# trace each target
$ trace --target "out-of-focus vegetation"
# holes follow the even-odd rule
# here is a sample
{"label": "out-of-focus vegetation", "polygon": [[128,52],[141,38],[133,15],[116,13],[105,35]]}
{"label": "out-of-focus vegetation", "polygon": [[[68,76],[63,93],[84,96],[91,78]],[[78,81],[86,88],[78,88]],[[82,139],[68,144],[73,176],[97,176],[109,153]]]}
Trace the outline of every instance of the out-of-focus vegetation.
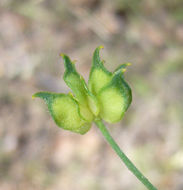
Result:
{"label": "out-of-focus vegetation", "polygon": [[124,166],[108,145],[104,141],[98,130],[94,127],[84,136],[76,135],[58,128],[51,119],[42,102],[31,99],[31,95],[38,90],[69,92],[62,79],[64,69],[59,53],[66,53],[73,59],[77,59],[76,65],[87,81],[93,50],[99,45],[105,46],[102,56],[106,61],[106,67],[112,70],[118,65],[124,62],[131,62],[132,66],[128,68],[126,79],[131,85],[133,92],[133,100],[132,105],[126,114],[122,122],[108,128],[121,147],[144,173],[159,189],[170,190],[183,190],[183,184],[183,88],[183,0],[166,0],[162,1],[154,0],[69,0],[65,1],[49,0],[0,0],[0,7],[0,190],[7,190],[85,190],[122,190],[140,190],[145,189],[138,181]]}

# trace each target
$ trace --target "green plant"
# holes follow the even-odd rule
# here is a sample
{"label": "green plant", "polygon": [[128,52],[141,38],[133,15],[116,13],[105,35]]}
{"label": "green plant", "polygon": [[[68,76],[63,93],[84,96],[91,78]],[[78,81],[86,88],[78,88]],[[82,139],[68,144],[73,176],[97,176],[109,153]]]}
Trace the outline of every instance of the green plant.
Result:
{"label": "green plant", "polygon": [[133,164],[128,158],[122,151],[116,143],[109,133],[102,120],[104,120],[109,123],[114,123],[119,121],[123,118],[124,114],[130,105],[132,100],[132,96],[130,87],[124,79],[124,73],[129,63],[125,63],[119,66],[113,73],[108,71],[104,66],[100,58],[99,53],[100,49],[104,47],[100,46],[94,52],[93,57],[92,66],[89,79],[88,86],[82,76],[77,72],[74,64],[67,55],[61,54],[63,58],[65,67],[64,80],[68,86],[72,89],[73,93],[66,94],[46,92],[39,92],[33,95],[33,98],[37,97],[41,98],[45,101],[48,106],[49,111],[56,124],[60,127],[67,130],[81,134],[88,132],[91,127],[92,121],[96,124],[108,142],[125,164],[132,173],[150,190],[157,190],[143,175]]}

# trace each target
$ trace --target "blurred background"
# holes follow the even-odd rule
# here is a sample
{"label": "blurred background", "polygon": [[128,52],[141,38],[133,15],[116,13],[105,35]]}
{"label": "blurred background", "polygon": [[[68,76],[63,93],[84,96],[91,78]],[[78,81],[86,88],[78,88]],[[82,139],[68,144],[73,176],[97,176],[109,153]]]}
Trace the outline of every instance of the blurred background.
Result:
{"label": "blurred background", "polygon": [[40,100],[32,100],[31,95],[38,91],[70,92],[69,88],[65,85],[62,78],[64,73],[63,62],[59,56],[61,52],[68,54],[73,60],[77,60],[76,67],[87,81],[91,65],[92,54],[95,48],[100,45],[104,45],[104,50],[101,50],[101,57],[106,61],[105,66],[112,71],[120,64],[126,62],[131,62],[132,66],[128,67],[125,76],[133,91],[133,101],[122,122],[108,127],[112,135],[124,151],[136,165],[159,189],[168,190],[183,190],[183,53],[183,0],[112,0],[0,0],[0,190],[145,190],[144,186],[132,175],[105,141],[99,131],[95,126],[84,136],[72,133],[58,128],[49,115],[46,105]]}

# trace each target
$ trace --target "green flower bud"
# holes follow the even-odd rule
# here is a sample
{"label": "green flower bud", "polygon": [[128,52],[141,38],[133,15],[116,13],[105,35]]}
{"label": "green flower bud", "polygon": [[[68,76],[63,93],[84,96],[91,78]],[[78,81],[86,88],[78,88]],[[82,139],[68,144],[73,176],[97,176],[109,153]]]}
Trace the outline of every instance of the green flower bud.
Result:
{"label": "green flower bud", "polygon": [[49,111],[55,122],[58,126],[66,130],[69,130],[77,133],[84,134],[90,129],[91,125],[92,124],[87,122],[81,118],[80,113],[78,102],[69,94],[68,95],[64,94],[60,94],[47,92],[39,92],[33,95],[33,98],[38,97],[43,99],[48,106]]}
{"label": "green flower bud", "polygon": [[104,47],[100,46],[94,51],[93,58],[92,68],[90,73],[89,82],[89,89],[86,83],[82,76],[77,72],[74,64],[67,55],[61,54],[63,58],[65,67],[64,80],[71,89],[74,95],[71,93],[67,94],[62,94],[46,92],[38,92],[32,96],[41,98],[45,101],[48,106],[49,111],[55,122],[58,126],[64,129],[72,131],[77,133],[84,134],[89,130],[93,121],[97,119],[101,118],[110,123],[113,123],[121,120],[124,114],[128,108],[130,104],[132,99],[131,90],[127,83],[125,82],[123,74],[129,64],[130,63],[123,64],[118,67],[114,72],[115,73],[110,72],[104,67],[103,63],[100,59],[99,54],[100,49]]}

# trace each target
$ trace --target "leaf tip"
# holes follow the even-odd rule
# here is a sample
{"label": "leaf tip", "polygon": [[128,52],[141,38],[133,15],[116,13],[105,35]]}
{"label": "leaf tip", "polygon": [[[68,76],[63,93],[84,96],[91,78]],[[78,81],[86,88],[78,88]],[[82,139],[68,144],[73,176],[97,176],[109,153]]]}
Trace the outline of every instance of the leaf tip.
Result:
{"label": "leaf tip", "polygon": [[97,48],[102,49],[104,49],[104,47],[105,46],[101,45]]}
{"label": "leaf tip", "polygon": [[35,93],[33,96],[32,94],[32,99],[35,99],[36,98]]}
{"label": "leaf tip", "polygon": [[63,53],[58,54],[63,58],[65,57],[65,54]]}
{"label": "leaf tip", "polygon": [[40,96],[38,94],[40,93],[36,93],[32,95],[32,99],[34,99]]}
{"label": "leaf tip", "polygon": [[123,73],[128,69],[124,68],[120,70],[122,71],[121,72]]}
{"label": "leaf tip", "polygon": [[44,99],[45,100],[51,97],[52,94],[53,96],[53,93],[49,92],[38,92],[32,95],[32,97],[33,99],[38,98]]}
{"label": "leaf tip", "polygon": [[75,70],[75,65],[76,59],[75,61],[71,61],[69,57],[70,56],[65,55],[67,54],[61,53],[60,55],[63,59],[64,66],[66,70],[66,72],[74,72]]}

